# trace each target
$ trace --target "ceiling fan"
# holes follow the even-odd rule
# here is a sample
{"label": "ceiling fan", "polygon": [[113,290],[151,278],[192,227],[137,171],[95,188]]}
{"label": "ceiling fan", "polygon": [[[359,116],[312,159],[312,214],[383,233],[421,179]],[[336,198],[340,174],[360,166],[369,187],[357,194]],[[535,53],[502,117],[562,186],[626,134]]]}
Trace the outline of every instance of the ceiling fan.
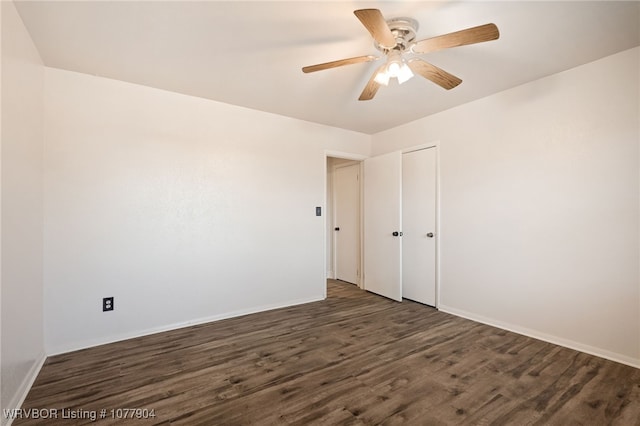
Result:
{"label": "ceiling fan", "polygon": [[[361,9],[353,11],[356,16],[371,34],[374,40],[374,45],[386,58],[386,63],[376,69],[359,97],[361,101],[373,99],[381,85],[388,85],[391,78],[396,78],[400,84],[417,74],[431,81],[448,90],[453,88],[462,83],[461,79],[421,59],[417,55],[454,47],[494,40],[499,38],[499,31],[495,24],[487,24],[414,42],[418,28],[418,21],[405,17],[386,20],[378,9]],[[302,72],[309,73],[359,63],[375,61],[381,58],[373,55],[366,55],[303,67]]]}

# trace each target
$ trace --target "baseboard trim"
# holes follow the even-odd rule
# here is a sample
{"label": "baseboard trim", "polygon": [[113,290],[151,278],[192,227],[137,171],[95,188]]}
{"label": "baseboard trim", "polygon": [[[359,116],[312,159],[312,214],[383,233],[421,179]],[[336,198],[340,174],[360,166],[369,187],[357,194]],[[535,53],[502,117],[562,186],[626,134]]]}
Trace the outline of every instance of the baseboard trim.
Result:
{"label": "baseboard trim", "polygon": [[554,344],[609,360],[640,369],[640,359],[637,359],[588,345],[544,333],[538,331],[515,325],[500,321],[448,306],[440,304],[438,308],[440,311],[477,322],[495,327]]}
{"label": "baseboard trim", "polygon": [[[2,407],[3,409],[19,409],[24,402],[47,358],[46,354],[43,351],[35,361],[12,399],[7,407]],[[9,426],[13,423],[13,419],[8,419],[5,417],[3,411],[1,419],[1,424],[4,426]]]}
{"label": "baseboard trim", "polygon": [[124,333],[100,339],[94,339],[77,342],[66,345],[51,346],[47,348],[47,355],[53,356],[76,351],[102,345],[164,332],[222,320],[256,313],[285,308],[308,303],[317,302],[325,299],[321,296],[317,298],[299,299],[283,303],[278,303],[224,313],[207,317],[146,329],[129,333]]}

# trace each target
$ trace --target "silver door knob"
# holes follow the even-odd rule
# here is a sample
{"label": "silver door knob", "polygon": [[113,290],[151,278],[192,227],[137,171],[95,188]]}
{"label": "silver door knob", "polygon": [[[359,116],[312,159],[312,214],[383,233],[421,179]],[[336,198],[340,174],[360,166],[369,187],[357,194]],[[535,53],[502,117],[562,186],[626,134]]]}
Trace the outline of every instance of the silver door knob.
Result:
{"label": "silver door knob", "polygon": [[433,238],[434,236],[434,234],[430,232],[431,233],[427,233],[426,236],[429,238]]}

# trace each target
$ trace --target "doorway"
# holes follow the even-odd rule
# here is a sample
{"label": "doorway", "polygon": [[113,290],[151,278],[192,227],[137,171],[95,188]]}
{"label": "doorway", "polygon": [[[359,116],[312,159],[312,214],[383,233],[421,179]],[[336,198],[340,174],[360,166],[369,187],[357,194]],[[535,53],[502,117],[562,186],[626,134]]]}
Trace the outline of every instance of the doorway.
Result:
{"label": "doorway", "polygon": [[359,284],[360,242],[360,164],[349,164],[344,166],[336,166],[333,178],[333,184],[334,212],[333,216],[334,234],[334,266],[336,279],[354,284]]}
{"label": "doorway", "polygon": [[361,286],[361,244],[361,161],[331,157],[327,157],[327,277]]}

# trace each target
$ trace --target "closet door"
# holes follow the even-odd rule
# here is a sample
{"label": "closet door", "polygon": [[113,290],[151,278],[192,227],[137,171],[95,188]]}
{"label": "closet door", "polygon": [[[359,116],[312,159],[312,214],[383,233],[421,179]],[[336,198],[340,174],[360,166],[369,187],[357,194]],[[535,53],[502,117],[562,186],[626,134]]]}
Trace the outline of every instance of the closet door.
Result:
{"label": "closet door", "polygon": [[401,238],[401,198],[402,156],[401,152],[394,152],[364,160],[364,289],[398,301],[402,301]]}
{"label": "closet door", "polygon": [[402,222],[403,226],[402,249],[402,297],[432,306],[436,304],[436,168],[436,148],[429,148],[402,154]]}

